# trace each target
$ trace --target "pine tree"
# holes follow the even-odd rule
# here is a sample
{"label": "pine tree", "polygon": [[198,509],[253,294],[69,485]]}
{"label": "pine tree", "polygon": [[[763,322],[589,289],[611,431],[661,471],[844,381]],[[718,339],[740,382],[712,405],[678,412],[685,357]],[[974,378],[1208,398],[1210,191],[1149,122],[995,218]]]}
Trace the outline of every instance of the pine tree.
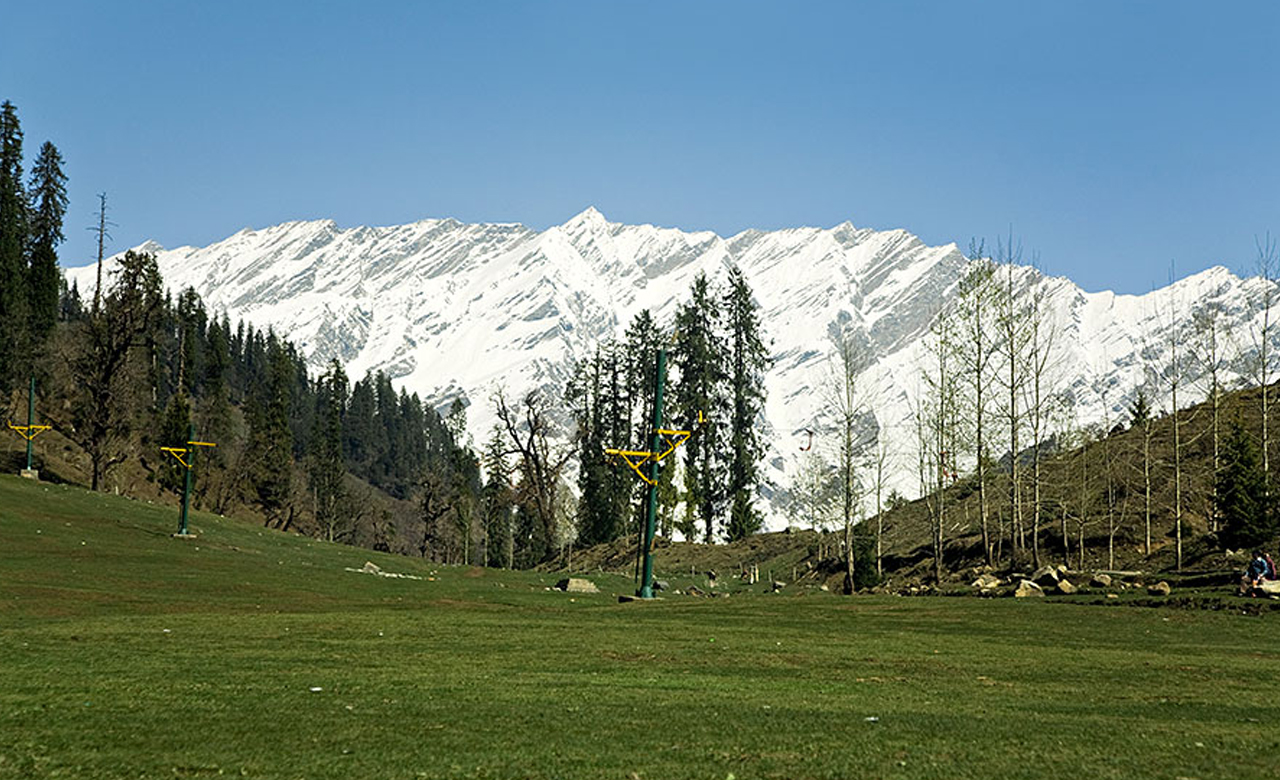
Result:
{"label": "pine tree", "polygon": [[87,453],[91,462],[91,489],[99,490],[107,470],[124,459],[120,445],[130,431],[134,407],[139,404],[137,381],[132,378],[131,361],[153,328],[163,304],[160,275],[153,255],[127,251],[112,274],[112,283],[99,309],[86,320],[76,334],[76,352],[69,362],[71,385],[67,392],[76,399],[70,423],[62,427]]}
{"label": "pine tree", "polygon": [[510,482],[511,471],[506,459],[506,451],[503,430],[495,424],[484,450],[483,465],[486,479],[481,498],[484,528],[484,550],[483,561],[486,566],[498,566],[509,568],[513,566],[513,537],[512,514],[515,502]]}
{"label": "pine tree", "polygon": [[1223,445],[1222,466],[1216,480],[1217,511],[1223,523],[1223,539],[1229,547],[1251,547],[1271,540],[1277,529],[1275,514],[1268,501],[1265,474],[1261,466],[1257,448],[1237,418],[1230,426]]}
{"label": "pine tree", "polygon": [[[669,340],[669,335],[660,328],[646,308],[635,316],[627,330],[622,348],[622,376],[628,429],[619,431],[614,439],[614,446],[643,450],[649,448],[653,414],[655,369],[658,348]],[[673,531],[675,510],[679,497],[675,479],[679,455],[673,455],[659,464],[658,507],[658,534],[669,538]],[[631,508],[629,525],[622,531],[628,534],[640,532],[644,525],[647,508],[647,485],[625,472],[622,477],[630,482],[624,489]]]}
{"label": "pine tree", "polygon": [[617,344],[611,341],[598,348],[590,360],[578,362],[567,386],[567,398],[577,424],[575,440],[580,466],[578,480],[581,499],[577,507],[578,541],[585,546],[613,541],[624,532],[624,520],[628,515],[634,476],[623,463],[613,461],[604,454],[607,448],[638,449],[630,444],[630,411],[625,393],[624,371]]}
{"label": "pine tree", "polygon": [[759,307],[740,269],[730,268],[725,304],[729,363],[728,379],[731,398],[728,487],[731,504],[726,536],[730,542],[758,533],[763,526],[763,519],[752,503],[760,481],[758,464],[763,452],[756,426],[761,416],[766,395],[764,377],[769,361],[763,337]]}
{"label": "pine tree", "polygon": [[[182,393],[175,393],[169,399],[159,423],[159,431],[155,439],[160,446],[186,448],[191,424],[191,405],[186,395]],[[165,454],[161,467],[158,469],[157,480],[162,488],[180,496],[185,488],[185,467],[174,458]]]}
{"label": "pine tree", "polygon": [[371,374],[353,385],[347,416],[347,423],[344,427],[344,449],[347,459],[347,467],[357,476],[372,483],[371,467],[377,450],[376,420],[375,403]]}
{"label": "pine tree", "polygon": [[726,492],[727,472],[724,454],[724,427],[726,420],[724,342],[719,330],[720,316],[719,304],[705,275],[700,273],[693,282],[690,301],[678,309],[675,319],[675,343],[672,360],[679,373],[674,386],[675,415],[683,429],[697,428],[697,433],[685,444],[685,497],[694,520],[702,525],[707,543],[712,543],[721,520]]}
{"label": "pine tree", "polygon": [[44,339],[57,321],[61,275],[58,267],[57,246],[64,240],[63,219],[67,206],[66,177],[62,170],[63,158],[53,143],[45,141],[32,168],[30,184],[30,240],[27,285],[30,331],[33,342],[38,343]]}
{"label": "pine tree", "polygon": [[7,389],[24,373],[28,362],[26,335],[28,297],[26,290],[28,278],[25,251],[28,240],[28,207],[22,181],[22,133],[15,106],[6,100],[0,107],[0,391]]}
{"label": "pine tree", "polygon": [[343,441],[343,424],[348,398],[348,382],[340,362],[334,357],[326,372],[319,377],[316,388],[316,409],[313,434],[311,438],[308,474],[314,502],[316,522],[327,541],[337,541],[348,530],[341,527],[343,517],[342,504],[345,495],[344,480],[346,471],[342,449]]}
{"label": "pine tree", "polygon": [[292,387],[293,367],[284,346],[272,332],[266,340],[266,376],[250,402],[249,484],[252,500],[265,515],[265,525],[282,529],[289,528],[293,520],[292,493],[293,439],[288,413],[292,402]]}

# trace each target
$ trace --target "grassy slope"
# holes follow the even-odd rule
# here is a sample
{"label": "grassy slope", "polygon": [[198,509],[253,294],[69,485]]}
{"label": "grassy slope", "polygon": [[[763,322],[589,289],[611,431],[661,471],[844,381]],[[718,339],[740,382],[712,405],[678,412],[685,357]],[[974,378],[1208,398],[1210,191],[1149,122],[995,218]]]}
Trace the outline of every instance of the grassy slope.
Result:
{"label": "grassy slope", "polygon": [[[574,597],[542,589],[556,576],[448,568],[301,539],[197,513],[198,541],[173,540],[174,510],[0,476],[0,776],[147,777],[594,777],[975,777],[1259,777],[1271,771],[1280,696],[1280,657],[1272,619],[1214,613],[979,599],[739,595],[732,598],[618,605],[609,593],[628,589],[628,580],[598,574],[602,595]],[[346,572],[366,561],[435,580],[393,580]]]}

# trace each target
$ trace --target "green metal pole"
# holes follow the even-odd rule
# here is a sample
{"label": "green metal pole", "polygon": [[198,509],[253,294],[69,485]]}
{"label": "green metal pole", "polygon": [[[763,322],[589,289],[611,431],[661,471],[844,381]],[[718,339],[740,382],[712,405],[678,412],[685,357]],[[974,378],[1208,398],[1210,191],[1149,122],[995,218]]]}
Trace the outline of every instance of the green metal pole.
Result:
{"label": "green metal pole", "polygon": [[35,385],[35,376],[30,377],[27,426],[26,463],[26,471],[32,471],[32,427],[34,424],[34,407]]}
{"label": "green metal pole", "polygon": [[193,480],[193,471],[195,446],[190,444],[195,438],[194,424],[189,424],[188,449],[186,454],[187,464],[185,479],[185,484],[182,503],[179,534],[185,536],[188,532],[188,516],[190,496]]}
{"label": "green metal pole", "polygon": [[[640,590],[637,595],[643,598],[653,598],[652,577],[652,550],[656,527],[657,489],[659,466],[657,460],[651,460],[649,471],[649,486],[644,543],[643,571]],[[666,354],[664,349],[659,349],[657,355],[655,382],[653,429],[651,437],[650,452],[658,452],[661,445],[661,436],[658,432],[663,425],[663,390],[665,382]]]}

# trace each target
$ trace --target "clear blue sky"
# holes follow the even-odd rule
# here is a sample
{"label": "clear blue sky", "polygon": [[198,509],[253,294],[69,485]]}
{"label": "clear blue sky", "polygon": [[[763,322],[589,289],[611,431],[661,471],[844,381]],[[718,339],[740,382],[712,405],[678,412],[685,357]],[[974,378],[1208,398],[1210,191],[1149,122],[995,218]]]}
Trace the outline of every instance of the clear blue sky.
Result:
{"label": "clear blue sky", "polygon": [[1091,290],[1145,291],[1155,284],[1219,263],[1244,271],[1253,264],[1255,235],[1280,233],[1280,3],[972,2],[239,2],[49,2],[8,3],[0,55],[0,96],[17,104],[30,160],[43,140],[54,140],[66,158],[71,200],[63,265],[80,265],[92,259],[95,192],[108,192],[116,251],[152,238],[167,246],[210,243],[238,230],[294,219],[333,218],[341,225],[395,224],[432,216],[548,227],[594,204],[611,220],[733,233],[749,227],[828,226],[848,220],[861,227],[909,229],[933,245],[1014,231],[1051,273],[1066,274]]}

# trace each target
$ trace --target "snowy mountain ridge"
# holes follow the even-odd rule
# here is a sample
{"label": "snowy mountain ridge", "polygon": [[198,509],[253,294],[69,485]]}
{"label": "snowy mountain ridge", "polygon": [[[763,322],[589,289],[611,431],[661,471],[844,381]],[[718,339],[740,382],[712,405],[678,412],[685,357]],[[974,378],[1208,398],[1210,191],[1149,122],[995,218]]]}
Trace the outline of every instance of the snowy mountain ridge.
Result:
{"label": "snowy mountain ridge", "polygon": [[[209,246],[165,249],[151,242],[139,247],[155,253],[166,284],[173,290],[194,287],[210,309],[288,335],[317,371],[336,356],[354,379],[377,369],[438,407],[461,395],[468,400],[471,433],[483,440],[494,420],[488,399],[499,384],[514,395],[544,385],[559,399],[572,358],[586,356],[602,339],[621,335],[635,314],[646,308],[667,325],[699,272],[719,280],[730,263],[741,268],[759,302],[774,364],[767,377],[765,506],[773,529],[786,524],[782,500],[808,427],[820,430],[818,389],[830,374],[828,333],[840,328],[866,342],[876,358],[859,379],[893,454],[891,484],[906,496],[918,493],[911,416],[931,318],[951,295],[969,262],[954,244],[932,248],[904,230],[875,231],[845,223],[826,229],[747,230],[733,236],[609,222],[594,207],[541,232],[516,224],[465,224],[452,219],[430,219],[400,226],[339,228],[332,220],[289,222],[258,230],[246,229]],[[1043,283],[1051,316],[1060,332],[1054,351],[1079,424],[1116,422],[1175,331],[1186,334],[1195,308],[1219,303],[1226,326],[1245,334],[1260,315],[1261,279],[1243,280],[1218,266],[1142,296],[1085,292],[1065,278],[1045,278],[1032,268],[1020,269],[1021,284]],[[94,267],[67,270],[83,292],[94,285]],[[1183,404],[1204,396],[1184,389]]]}

